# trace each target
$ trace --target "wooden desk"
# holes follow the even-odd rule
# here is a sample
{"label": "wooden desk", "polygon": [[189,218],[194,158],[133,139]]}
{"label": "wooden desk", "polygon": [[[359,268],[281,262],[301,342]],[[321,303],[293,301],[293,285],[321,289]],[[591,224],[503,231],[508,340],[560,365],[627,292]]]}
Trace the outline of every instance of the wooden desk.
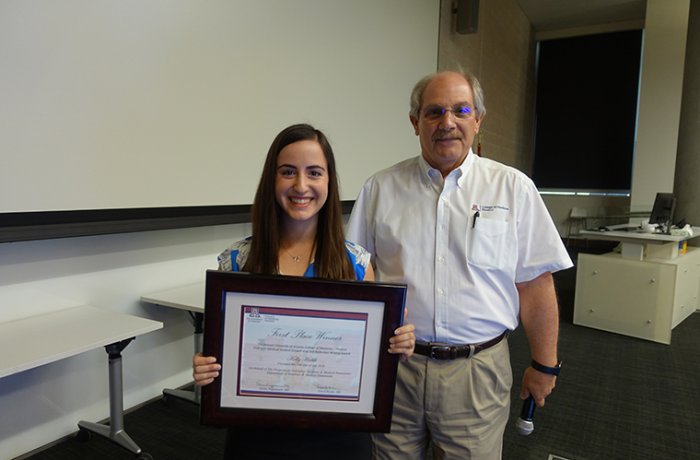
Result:
{"label": "wooden desk", "polygon": [[[148,303],[187,311],[191,318],[194,328],[194,353],[202,351],[203,324],[205,295],[205,282],[203,281],[156,292],[142,296],[141,300]],[[166,396],[173,396],[199,405],[201,389],[195,386],[194,391],[190,391],[174,389],[164,389],[162,393]]]}
{"label": "wooden desk", "polygon": [[90,306],[78,306],[71,308],[6,322],[0,323],[0,349],[13,351],[0,354],[0,378],[69,357],[104,346],[109,356],[109,381],[110,421],[109,426],[80,420],[78,424],[83,438],[89,437],[89,433],[94,433],[109,439],[143,459],[151,459],[150,455],[143,452],[123,429],[123,396],[121,351],[137,336],[162,328],[163,323]]}

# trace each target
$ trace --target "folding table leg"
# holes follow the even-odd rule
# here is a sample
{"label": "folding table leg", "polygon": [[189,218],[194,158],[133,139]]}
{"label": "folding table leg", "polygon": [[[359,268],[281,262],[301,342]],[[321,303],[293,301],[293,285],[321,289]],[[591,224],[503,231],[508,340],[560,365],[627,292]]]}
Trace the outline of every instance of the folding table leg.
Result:
{"label": "folding table leg", "polygon": [[[200,404],[201,396],[201,388],[195,385],[194,390],[195,391],[174,389],[164,389],[163,393],[166,397],[169,396],[178,398],[194,404]],[[202,351],[203,321],[204,316],[203,313],[194,313],[190,312],[194,327],[194,349],[195,353]]]}
{"label": "folding table leg", "polygon": [[149,454],[142,452],[141,448],[134,442],[124,429],[123,416],[123,392],[122,369],[122,359],[121,352],[134,339],[133,337],[105,346],[105,348],[109,356],[109,390],[110,410],[109,425],[85,421],[79,421],[77,426],[82,430],[99,435],[108,439],[138,456],[139,459],[147,460],[152,458]]}

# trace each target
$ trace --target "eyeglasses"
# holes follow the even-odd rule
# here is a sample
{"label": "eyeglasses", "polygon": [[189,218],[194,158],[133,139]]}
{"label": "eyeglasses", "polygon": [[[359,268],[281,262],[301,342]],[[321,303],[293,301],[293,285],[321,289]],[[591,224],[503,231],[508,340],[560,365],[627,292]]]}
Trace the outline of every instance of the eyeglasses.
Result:
{"label": "eyeglasses", "polygon": [[441,119],[447,112],[451,112],[455,117],[461,119],[465,119],[470,117],[474,111],[474,109],[468,105],[458,104],[451,108],[447,108],[440,106],[428,106],[423,110],[423,114],[427,119],[435,121]]}

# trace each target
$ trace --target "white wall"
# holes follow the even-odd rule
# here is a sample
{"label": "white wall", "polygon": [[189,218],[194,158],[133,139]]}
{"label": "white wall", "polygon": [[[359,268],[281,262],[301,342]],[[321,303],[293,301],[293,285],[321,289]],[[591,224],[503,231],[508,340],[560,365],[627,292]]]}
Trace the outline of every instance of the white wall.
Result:
{"label": "white wall", "polygon": [[[164,388],[179,387],[191,381],[191,358],[193,351],[193,329],[185,312],[141,303],[139,299],[142,294],[203,280],[205,269],[216,268],[216,255],[229,244],[251,232],[248,224],[15,243],[0,244],[0,321],[82,304],[86,304],[162,321],[164,329],[137,338],[123,351],[124,408],[129,408],[158,396]],[[99,421],[109,416],[107,354],[103,348],[0,379],[0,459],[10,459],[75,432],[78,420]],[[41,340],[41,337],[28,337],[27,340]]]}
{"label": "white wall", "polygon": [[631,211],[643,211],[651,208],[657,192],[672,192],[674,188],[675,167],[683,90],[683,80],[690,0],[647,0],[639,102],[637,136],[634,154],[631,199]]}

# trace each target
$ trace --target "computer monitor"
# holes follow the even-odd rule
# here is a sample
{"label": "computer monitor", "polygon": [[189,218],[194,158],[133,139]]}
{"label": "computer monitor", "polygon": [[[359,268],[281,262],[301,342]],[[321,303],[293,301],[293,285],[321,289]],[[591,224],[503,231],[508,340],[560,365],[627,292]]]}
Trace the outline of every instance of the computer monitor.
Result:
{"label": "computer monitor", "polygon": [[652,224],[656,224],[660,226],[663,232],[670,233],[670,230],[674,215],[676,199],[672,193],[657,193],[650,216],[649,223]]}

